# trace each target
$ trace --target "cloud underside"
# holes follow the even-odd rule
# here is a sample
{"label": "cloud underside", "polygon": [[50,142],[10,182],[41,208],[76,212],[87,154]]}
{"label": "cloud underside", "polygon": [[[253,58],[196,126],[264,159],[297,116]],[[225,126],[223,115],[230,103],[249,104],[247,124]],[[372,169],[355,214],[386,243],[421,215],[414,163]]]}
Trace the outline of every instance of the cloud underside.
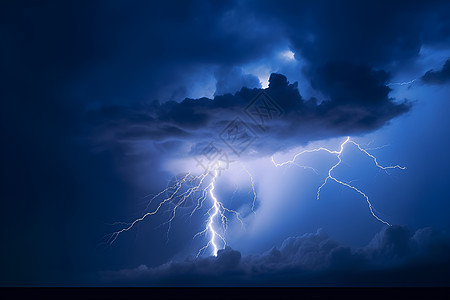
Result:
{"label": "cloud underside", "polygon": [[394,225],[379,232],[366,247],[356,249],[344,246],[329,238],[323,230],[297,237],[291,237],[285,240],[279,248],[275,247],[262,254],[242,257],[241,252],[228,248],[219,251],[218,256],[194,259],[189,258],[181,262],[170,262],[155,268],[148,268],[145,264],[133,269],[103,272],[103,279],[106,284],[118,284],[152,286],[301,286],[412,286],[416,285],[427,286],[448,286],[450,276],[450,239],[429,228],[418,229],[412,236],[407,227]]}
{"label": "cloud underside", "polygon": [[[379,128],[395,117],[407,112],[411,105],[407,102],[398,103],[388,96],[390,89],[385,84],[389,75],[382,71],[375,71],[367,66],[344,63],[327,64],[316,72],[313,83],[322,90],[325,99],[304,99],[300,94],[297,87],[298,83],[289,83],[284,75],[274,73],[270,76],[269,87],[265,89],[256,88],[250,89],[245,87],[234,94],[225,94],[214,98],[186,99],[181,102],[168,102],[161,104],[155,101],[145,106],[133,107],[110,107],[91,112],[87,118],[107,140],[123,142],[150,141],[158,143],[173,141],[179,146],[189,142],[194,147],[226,134],[227,127],[236,118],[247,125],[244,129],[249,135],[259,137],[251,146],[258,153],[271,153],[314,140],[369,132]],[[269,97],[262,96],[261,91]],[[176,146],[170,150],[177,151]]]}

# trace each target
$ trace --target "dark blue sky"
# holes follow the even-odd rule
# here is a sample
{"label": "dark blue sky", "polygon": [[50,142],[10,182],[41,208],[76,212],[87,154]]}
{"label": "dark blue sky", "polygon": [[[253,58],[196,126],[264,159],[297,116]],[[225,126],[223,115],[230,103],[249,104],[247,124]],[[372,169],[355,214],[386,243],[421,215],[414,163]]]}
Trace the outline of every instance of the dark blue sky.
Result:
{"label": "dark blue sky", "polygon": [[[450,108],[450,4],[446,1],[166,1],[159,3],[142,1],[7,1],[0,3],[1,145],[1,211],[0,286],[81,285],[207,286],[266,285],[287,286],[372,285],[450,285],[449,191],[448,187]],[[229,247],[210,257],[211,249],[195,260],[196,251],[208,242],[208,236],[191,238],[205,227],[205,210],[188,218],[183,207],[166,235],[170,211],[165,209],[118,236],[112,245],[104,245],[104,237],[124,226],[113,222],[129,222],[145,213],[147,200],[142,197],[160,192],[189,170],[197,175],[202,173],[194,158],[212,141],[226,147],[221,138],[237,116],[255,138],[251,144],[228,154],[236,161],[216,179],[215,194],[226,206],[241,213],[243,226],[231,215],[228,229],[224,236]],[[334,175],[368,194],[378,216],[393,225],[387,226],[373,217],[363,196],[336,182],[328,182],[317,201],[316,193],[337,157],[324,153],[308,153],[296,160],[297,165],[276,168],[270,160],[287,161],[300,151],[323,146],[336,151],[347,136],[369,149],[381,165],[402,165],[408,169],[382,171],[352,143],[346,146]],[[262,90],[270,99],[275,116],[262,125],[251,117],[252,101]],[[257,199],[252,213],[251,173]]]}

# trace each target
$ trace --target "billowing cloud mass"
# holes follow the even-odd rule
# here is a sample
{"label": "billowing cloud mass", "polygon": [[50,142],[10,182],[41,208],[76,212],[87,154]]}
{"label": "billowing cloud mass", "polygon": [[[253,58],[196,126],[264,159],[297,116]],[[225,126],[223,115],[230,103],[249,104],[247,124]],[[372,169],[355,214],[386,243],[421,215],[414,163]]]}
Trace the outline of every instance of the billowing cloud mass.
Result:
{"label": "billowing cloud mass", "polygon": [[[0,5],[0,36],[3,44],[0,52],[1,88],[0,130],[2,134],[1,191],[3,232],[0,250],[0,284],[29,285],[75,285],[88,282],[84,274],[140,264],[158,265],[172,257],[180,248],[163,248],[154,232],[140,244],[118,243],[106,251],[92,247],[112,228],[104,226],[118,220],[128,220],[137,209],[135,200],[148,193],[157,192],[173,174],[166,174],[171,159],[195,154],[212,140],[217,141],[229,124],[238,117],[248,126],[249,133],[258,137],[242,155],[264,155],[317,140],[346,135],[356,135],[372,132],[413,110],[412,100],[419,102],[429,96],[426,84],[449,84],[449,60],[441,67],[434,62],[449,57],[450,33],[450,4],[449,0],[399,1],[375,0],[370,1],[344,0],[299,1],[295,0],[217,0],[113,1],[48,1],[3,1]],[[294,282],[307,282],[313,273],[319,283],[329,279],[368,282],[375,276],[385,283],[383,260],[392,261],[391,248],[408,258],[391,269],[400,276],[390,276],[390,281],[416,274],[422,283],[449,277],[433,277],[427,255],[421,256],[418,236],[426,237],[427,229],[410,237],[405,230],[394,227],[379,235],[383,242],[392,233],[407,246],[384,242],[361,249],[350,249],[333,242],[322,232],[286,241],[283,246],[261,255],[243,257],[235,250],[223,250],[218,257],[172,263],[153,269],[131,270],[109,275],[122,279],[127,274],[143,282],[152,282],[157,273],[165,285],[179,268],[184,283],[187,275],[204,276],[202,280],[218,280],[214,268],[233,282],[255,277],[260,282],[285,282],[290,273]],[[437,201],[448,198],[445,180],[447,173],[447,134],[432,112],[447,112],[445,105],[434,110],[425,110],[385,136],[386,140],[397,134],[416,140],[408,144],[399,139],[396,144],[408,145],[402,158],[407,163],[412,185],[410,206],[398,213],[416,227],[430,224],[449,227],[448,216]],[[401,94],[388,82],[414,79],[428,71],[421,79],[425,85]],[[263,91],[273,100],[272,110],[249,104]],[[409,263],[417,258],[417,266],[424,262],[424,276]],[[335,270],[354,265],[362,267],[340,273]],[[424,142],[437,143],[425,149]],[[439,247],[431,246],[440,258]],[[260,115],[247,113],[259,109]],[[442,240],[432,237],[437,246]],[[418,132],[412,124],[421,124]],[[430,214],[421,214],[426,206]]]}
{"label": "billowing cloud mass", "polygon": [[[117,7],[107,9],[122,11],[124,23],[133,29],[134,35],[127,34],[128,48],[120,54],[128,63],[119,62],[120,72],[108,73],[104,78],[109,82],[114,82],[111,99],[120,94],[127,98],[127,102],[105,101],[98,111],[90,113],[90,119],[95,123],[107,122],[100,134],[109,141],[126,141],[147,140],[170,144],[171,152],[187,141],[203,144],[217,136],[228,123],[241,114],[246,106],[259,91],[260,84],[255,74],[245,73],[242,68],[252,63],[261,66],[270,65],[275,54],[290,47],[305,66],[295,72],[303,74],[307,81],[298,83],[299,87],[310,86],[324,97],[304,99],[297,90],[296,83],[290,84],[284,79],[277,83],[271,77],[271,85],[266,92],[284,109],[284,114],[262,134],[254,128],[261,137],[252,146],[260,152],[270,152],[324,138],[369,132],[379,128],[395,117],[407,111],[411,107],[408,103],[389,98],[389,72],[411,63],[419,54],[424,45],[437,47],[448,41],[449,23],[435,21],[445,19],[449,6],[447,1],[382,3],[378,1],[369,2],[349,1],[345,4],[328,1],[311,2],[288,1],[229,2],[222,4],[194,1],[183,5],[173,12],[171,4],[159,4],[155,6],[140,5],[141,14],[130,16],[130,12]],[[116,90],[125,83],[115,80],[131,69],[140,71],[132,73],[141,76],[131,84],[141,88],[145,105],[136,105],[135,90],[124,93]],[[203,86],[203,90],[213,87],[215,99],[191,97]],[[115,41],[125,36],[115,36],[113,42],[109,36],[101,35],[104,47],[114,45],[113,49],[121,50]],[[139,27],[135,21],[145,17],[147,26]],[[129,46],[138,45],[138,53],[128,53]],[[155,31],[162,23],[165,29],[165,35]],[[105,22],[110,22],[111,14],[102,14]],[[140,64],[130,57],[142,57]],[[283,74],[283,68],[279,67],[278,73]],[[157,64],[151,57],[158,57]],[[271,143],[276,136],[278,143]],[[443,76],[430,74],[432,78]],[[101,99],[108,99],[107,95],[102,95]],[[151,12],[152,18],[144,12]]]}
{"label": "billowing cloud mass", "polygon": [[424,83],[433,84],[442,84],[446,83],[450,81],[450,59],[447,59],[441,70],[436,71],[432,70],[427,71],[421,78]]}
{"label": "billowing cloud mass", "polygon": [[[165,103],[153,102],[149,106],[137,108],[123,107],[110,107],[91,112],[87,119],[94,123],[110,122],[105,130],[113,140],[129,142],[140,140],[148,140],[158,142],[176,141],[179,145],[188,142],[197,145],[216,137],[231,122],[239,116],[250,127],[251,131],[264,138],[253,143],[251,147],[260,154],[269,153],[315,140],[353,134],[358,134],[374,130],[384,125],[393,118],[408,111],[411,107],[408,102],[396,103],[388,96],[390,88],[385,85],[389,75],[383,71],[374,71],[366,66],[346,63],[327,64],[317,72],[319,80],[313,82],[329,98],[320,102],[316,99],[305,100],[298,91],[298,83],[289,83],[284,75],[274,73],[270,76],[268,89],[249,88],[245,87],[233,94],[218,95],[211,99],[206,98],[196,99],[186,99],[179,103],[170,101]],[[252,103],[262,91],[266,92],[273,103],[265,108],[260,102]],[[253,114],[257,108],[259,113]],[[250,111],[250,117],[246,112]]]}
{"label": "billowing cloud mass", "polygon": [[154,268],[142,265],[134,269],[101,272],[106,284],[124,284],[152,286],[246,286],[250,285],[273,286],[336,286],[345,285],[360,286],[445,285],[449,285],[450,247],[450,238],[429,228],[422,228],[413,233],[405,226],[394,225],[386,228],[377,234],[367,246],[360,248],[347,247],[332,239],[321,228],[316,232],[286,239],[280,247],[275,247],[264,253],[242,257],[241,252],[228,248],[219,251],[217,257],[202,257],[197,259],[189,258],[184,261],[173,261]]}

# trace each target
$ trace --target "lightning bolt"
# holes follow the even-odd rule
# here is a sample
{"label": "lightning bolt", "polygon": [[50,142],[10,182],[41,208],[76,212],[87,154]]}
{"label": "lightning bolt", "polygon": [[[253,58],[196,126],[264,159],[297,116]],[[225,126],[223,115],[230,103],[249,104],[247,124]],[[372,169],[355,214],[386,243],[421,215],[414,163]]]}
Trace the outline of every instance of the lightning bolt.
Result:
{"label": "lightning bolt", "polygon": [[[183,184],[191,173],[189,171],[182,179],[175,184],[176,189],[174,193],[170,196],[161,201],[155,210],[150,212],[145,213],[142,217],[136,219],[132,222],[130,223],[123,223],[129,226],[122,229],[111,234],[109,238],[108,239],[108,243],[111,244],[114,242],[121,233],[128,231],[134,227],[137,223],[141,222],[149,216],[154,215],[159,211],[164,204],[172,200],[173,198],[178,192]],[[162,195],[163,191],[159,193],[158,192],[157,196]],[[165,191],[169,190],[168,189],[168,188],[164,190]]]}
{"label": "lightning bolt", "polygon": [[414,79],[412,80],[411,80],[407,82],[399,82],[385,84],[388,86],[399,85],[409,85],[415,82],[418,79]]}
{"label": "lightning bolt", "polygon": [[320,198],[320,193],[322,189],[327,183],[330,180],[349,188],[353,190],[365,198],[369,208],[369,210],[373,217],[379,221],[387,225],[391,226],[392,225],[375,214],[373,206],[366,194],[356,187],[350,184],[338,179],[331,174],[342,162],[341,156],[344,150],[345,144],[351,144],[355,145],[358,149],[360,151],[372,159],[375,164],[378,168],[387,172],[388,169],[398,169],[405,170],[406,168],[399,165],[383,166],[378,163],[377,158],[368,152],[367,149],[363,149],[359,144],[347,137],[344,142],[340,146],[340,151],[332,150],[322,147],[314,149],[302,151],[294,155],[293,159],[280,163],[276,163],[272,155],[271,160],[275,166],[278,167],[295,164],[295,160],[300,156],[306,153],[311,153],[316,152],[323,151],[327,152],[336,156],[339,161],[328,170],[328,174],[323,183],[318,188],[316,197],[318,201]]}
{"label": "lightning bolt", "polygon": [[243,169],[249,176],[251,184],[251,188],[253,195],[252,204],[251,209],[254,214],[256,214],[254,210],[255,203],[257,198],[257,194],[256,193],[254,180],[252,175],[244,165],[243,164]]}
{"label": "lightning bolt", "polygon": [[[168,239],[172,223],[176,216],[179,209],[189,197],[198,194],[195,207],[190,211],[190,217],[204,206],[207,199],[211,199],[211,204],[204,215],[208,215],[206,224],[203,230],[194,235],[194,238],[201,235],[205,235],[209,237],[209,242],[198,251],[197,257],[211,247],[211,255],[216,256],[219,249],[225,248],[227,244],[225,240],[224,235],[227,229],[229,222],[227,215],[234,215],[243,227],[243,221],[240,215],[237,211],[227,208],[217,197],[214,192],[216,187],[215,185],[219,174],[220,164],[217,164],[214,170],[207,170],[202,174],[198,176],[194,176],[189,172],[180,179],[176,181],[174,185],[170,186],[158,193],[150,199],[145,210],[148,210],[150,203],[170,190],[174,190],[169,196],[160,201],[155,210],[145,213],[140,217],[129,223],[123,222],[115,222],[114,225],[125,225],[125,227],[111,234],[107,238],[107,243],[111,244],[115,242],[119,235],[130,230],[148,217],[157,214],[164,205],[173,202],[177,203],[170,210],[170,218],[163,224],[168,224],[167,235]],[[190,187],[185,191],[181,193],[181,188],[192,182],[199,182]],[[256,196],[254,188],[253,177],[252,180],[252,189],[254,193],[254,198],[252,204],[253,209]],[[206,178],[211,174],[212,178],[209,184],[205,184]]]}
{"label": "lightning bolt", "polygon": [[[206,214],[208,215],[208,217],[205,229],[195,234],[193,238],[202,235],[209,235],[209,241],[206,245],[198,250],[197,257],[200,255],[210,247],[212,248],[212,255],[216,256],[219,249],[217,238],[219,238],[222,244],[222,249],[226,247],[227,243],[223,235],[224,235],[228,227],[229,222],[226,213],[232,214],[238,219],[243,227],[243,221],[239,213],[234,210],[226,208],[222,202],[218,200],[218,199],[214,193],[216,180],[218,176],[218,170],[220,167],[215,168],[211,182],[205,189],[209,189],[209,193],[212,203]],[[221,232],[219,232],[219,228],[215,227],[215,219],[219,218],[220,216]],[[200,203],[199,206],[203,206]]]}
{"label": "lightning bolt", "polygon": [[[208,232],[210,235],[210,239],[208,243],[198,251],[197,257],[204,251],[209,247],[212,246],[213,250],[212,252],[213,256],[217,256],[217,253],[219,249],[216,240],[216,236],[220,237],[225,247],[226,243],[225,239],[218,233],[214,227],[214,220],[220,213],[220,207],[219,202],[214,194],[215,187],[215,183],[217,176],[217,168],[214,172],[214,176],[210,184],[210,188],[209,193],[212,200],[212,205],[207,213],[209,216],[206,227],[204,230],[196,234],[194,238],[199,235]],[[222,223],[226,217],[222,213]]]}
{"label": "lightning bolt", "polygon": [[[215,192],[217,180],[219,175],[220,163],[212,170],[207,170],[201,175],[195,176],[188,172],[181,179],[177,179],[175,183],[153,196],[147,204],[146,211],[142,216],[129,223],[121,222],[113,223],[117,225],[124,225],[124,227],[118,231],[114,232],[108,237],[107,241],[110,245],[117,239],[119,235],[130,230],[138,224],[147,218],[158,213],[162,208],[170,203],[174,206],[169,209],[170,216],[164,224],[168,224],[167,235],[168,239],[173,220],[175,219],[177,212],[187,200],[189,197],[196,197],[195,206],[189,213],[190,217],[195,213],[201,210],[206,210],[205,216],[207,216],[204,229],[194,235],[194,237],[203,236],[207,237],[208,242],[198,250],[197,257],[206,252],[207,249],[211,249],[211,255],[216,256],[219,250],[225,248],[227,244],[225,239],[225,235],[229,222],[227,215],[232,215],[243,225],[243,221],[240,215],[237,211],[227,208],[218,198]],[[376,157],[367,151],[384,147],[365,149],[362,146],[349,138],[351,137],[347,137],[340,145],[339,150],[333,150],[323,147],[308,150],[304,150],[294,155],[292,159],[284,162],[276,163],[272,155],[271,160],[276,167],[280,167],[294,165],[304,168],[309,168],[319,173],[311,167],[299,165],[296,161],[298,157],[306,153],[311,153],[323,151],[336,156],[337,162],[329,168],[327,175],[323,182],[318,188],[316,198],[320,200],[320,193],[324,187],[329,181],[333,181],[350,189],[363,196],[367,203],[370,212],[374,218],[383,223],[390,226],[388,222],[382,219],[376,214],[372,204],[367,195],[349,182],[345,182],[337,178],[333,175],[333,171],[341,165],[344,148],[349,144],[353,144],[361,152],[372,160],[377,168],[386,172],[390,169],[398,169],[405,170],[406,168],[399,165],[381,166]],[[243,164],[243,170],[249,175],[253,197],[251,207],[253,213],[255,213],[254,208],[257,197],[254,180],[252,175]],[[154,210],[148,211],[151,204],[154,200],[160,198],[164,193],[169,194],[166,198],[162,199]],[[193,185],[182,193],[182,187],[186,188],[189,183]],[[207,183],[208,175],[212,175],[212,179]],[[149,195],[143,198],[151,197]]]}

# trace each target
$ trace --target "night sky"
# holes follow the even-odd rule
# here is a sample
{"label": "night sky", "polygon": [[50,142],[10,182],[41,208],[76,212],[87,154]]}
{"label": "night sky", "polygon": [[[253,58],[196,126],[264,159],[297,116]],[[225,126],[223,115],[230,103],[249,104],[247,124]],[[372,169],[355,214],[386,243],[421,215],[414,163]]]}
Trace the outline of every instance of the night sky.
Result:
{"label": "night sky", "polygon": [[[41,1],[2,1],[0,5],[0,124],[1,134],[0,177],[0,286],[450,286],[450,192],[448,183],[450,164],[450,5],[449,1],[122,1]],[[218,253],[213,250],[210,231],[206,230],[213,201],[212,193],[227,209],[228,227],[225,232],[219,215],[212,225],[224,240],[217,237]],[[169,199],[184,176],[205,176],[199,191],[184,200]],[[332,176],[368,195],[374,214],[362,194],[329,178],[317,198],[317,191],[338,159],[342,161],[332,172]],[[274,164],[291,160],[299,152],[323,147],[336,152],[348,136],[355,144],[347,143],[339,155],[323,151],[307,152],[281,167]],[[203,168],[212,161],[210,149],[217,150],[221,168]],[[161,203],[160,209],[120,234],[114,234],[157,207]],[[382,170],[357,145],[375,157],[378,165],[407,167]],[[194,210],[203,190],[205,195],[202,208]],[[178,192],[186,192],[195,182],[186,182]]]}

